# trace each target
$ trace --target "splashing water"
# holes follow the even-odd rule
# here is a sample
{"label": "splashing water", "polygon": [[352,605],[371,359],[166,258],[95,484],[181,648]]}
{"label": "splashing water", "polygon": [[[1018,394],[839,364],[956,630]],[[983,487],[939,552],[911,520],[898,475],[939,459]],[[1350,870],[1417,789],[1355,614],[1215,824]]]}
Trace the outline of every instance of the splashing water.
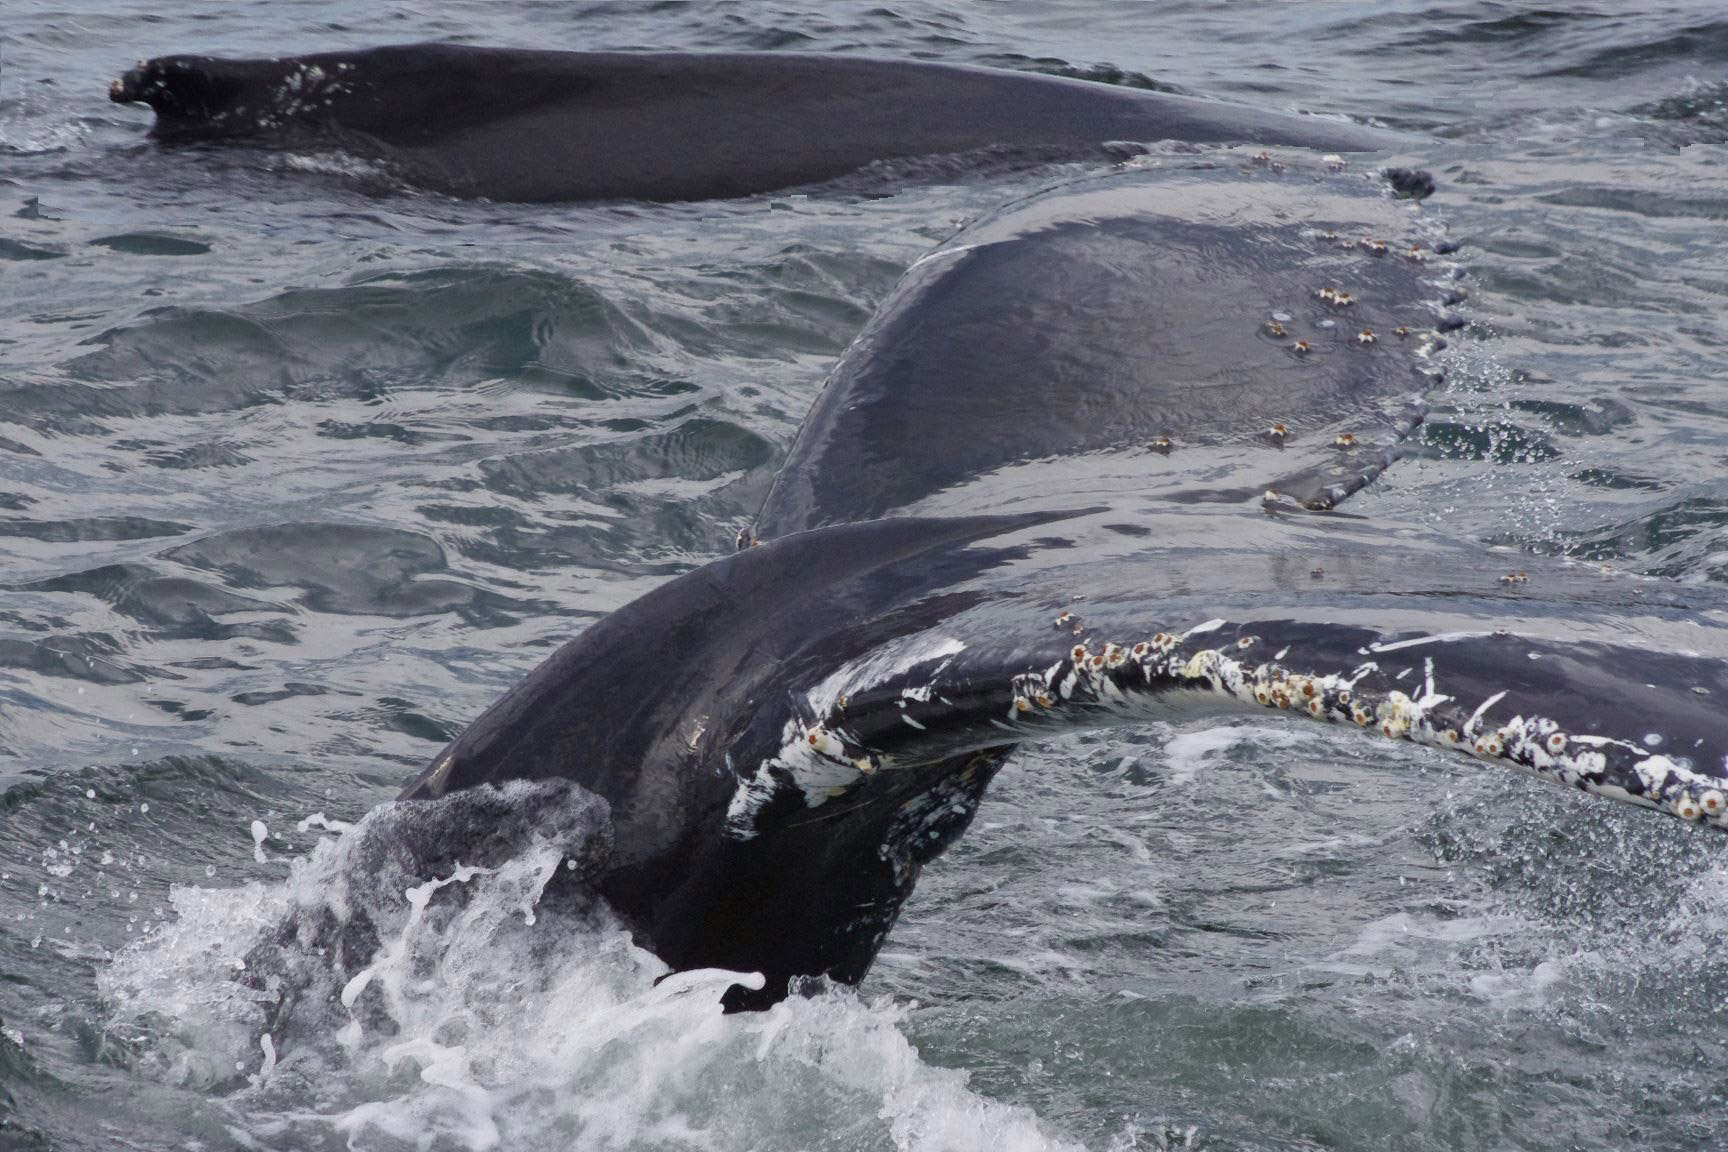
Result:
{"label": "splashing water", "polygon": [[[577,892],[608,839],[604,805],[569,785],[515,784],[427,804],[387,804],[291,864],[287,880],[229,889],[175,888],[173,921],[122,954],[99,978],[111,1037],[154,1079],[219,1095],[235,1136],[267,1146],[395,1148],[753,1148],[1042,1149],[1058,1146],[1029,1113],[974,1096],[963,1073],[929,1067],[898,1029],[908,1010],[825,987],[757,1015],[723,1016],[719,998],[732,983],[760,984],[760,976],[720,971],[673,973],[631,939],[603,905]],[[482,820],[492,835],[464,838],[476,864],[437,858],[453,827]]]}

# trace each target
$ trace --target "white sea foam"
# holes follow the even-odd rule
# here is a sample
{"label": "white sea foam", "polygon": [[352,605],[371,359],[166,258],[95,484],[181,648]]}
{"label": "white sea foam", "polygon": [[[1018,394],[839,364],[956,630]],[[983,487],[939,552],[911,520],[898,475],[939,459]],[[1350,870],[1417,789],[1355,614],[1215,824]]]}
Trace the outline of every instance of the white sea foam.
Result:
{"label": "white sea foam", "polygon": [[[121,956],[99,977],[114,1035],[139,1053],[139,1066],[168,1081],[223,1092],[234,1130],[267,1147],[320,1146],[334,1138],[356,1149],[823,1149],[1010,1150],[1061,1147],[1030,1113],[971,1093],[964,1073],[926,1065],[900,1029],[905,1009],[838,990],[791,1000],[766,1013],[723,1016],[718,998],[740,975],[716,970],[669,975],[659,959],[635,946],[604,909],[545,895],[562,864],[580,855],[541,825],[505,858],[415,877],[397,855],[380,864],[380,834],[393,833],[389,806],[341,836],[328,838],[281,883],[222,890],[177,888],[173,923]],[[368,921],[377,929],[370,952],[338,965],[344,935]],[[297,996],[289,1014],[275,1008],[283,987]]]}
{"label": "white sea foam", "polygon": [[1183,786],[1194,781],[1205,766],[1218,754],[1240,745],[1247,745],[1257,749],[1279,749],[1303,745],[1305,734],[1288,727],[1227,725],[1190,732],[1179,733],[1167,742],[1164,749],[1170,768],[1169,782]]}

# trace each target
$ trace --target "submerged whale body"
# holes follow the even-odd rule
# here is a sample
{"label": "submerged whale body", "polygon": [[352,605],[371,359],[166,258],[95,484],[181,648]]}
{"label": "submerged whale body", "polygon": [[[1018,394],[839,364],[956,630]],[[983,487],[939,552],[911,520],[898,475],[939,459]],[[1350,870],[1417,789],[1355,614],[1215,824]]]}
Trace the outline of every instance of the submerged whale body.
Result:
{"label": "submerged whale body", "polygon": [[1172,141],[1283,144],[1343,151],[1384,148],[1395,138],[1354,125],[1223,106],[1181,96],[1000,69],[854,56],[787,53],[587,53],[422,44],[277,58],[228,59],[183,55],[148,60],[112,83],[113,101],[147,103],[157,115],[153,133],[161,141],[248,141],[274,147],[337,148],[380,163],[390,176],[449,195],[520,201],[569,201],[622,198],[673,201],[734,197],[828,181],[880,163],[985,151],[1033,162],[1086,158],[1122,142]]}
{"label": "submerged whale body", "polygon": [[[403,795],[423,799],[520,779],[570,779],[610,804],[613,855],[591,880],[642,941],[673,967],[761,972],[763,987],[733,986],[730,1008],[771,1004],[803,978],[862,979],[923,866],[965,830],[993,776],[1020,741],[1074,729],[1261,707],[1454,751],[1683,817],[1728,827],[1727,634],[1685,602],[1558,566],[1515,588],[1500,583],[1481,549],[1333,511],[1388,464],[1419,417],[1458,284],[1420,217],[1376,182],[1326,172],[1314,157],[1277,167],[1240,156],[1074,183],[1026,200],[966,229],[915,265],[835,367],[739,553],[667,583],[579,635],[471,725]],[[1579,623],[1580,604],[1613,624]]]}

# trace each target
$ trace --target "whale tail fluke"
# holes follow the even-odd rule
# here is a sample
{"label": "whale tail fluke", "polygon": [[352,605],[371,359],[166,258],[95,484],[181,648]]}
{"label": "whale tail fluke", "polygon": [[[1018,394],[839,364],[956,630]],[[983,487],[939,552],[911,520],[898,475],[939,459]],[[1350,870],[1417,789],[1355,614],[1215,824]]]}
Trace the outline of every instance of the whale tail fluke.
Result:
{"label": "whale tail fluke", "polygon": [[903,639],[905,651],[943,652],[943,658],[910,663],[893,674],[864,683],[868,668],[898,666],[880,657],[857,663],[861,675],[830,677],[807,732],[811,750],[824,761],[865,765],[874,773],[950,759],[967,749],[1047,736],[1068,730],[1119,726],[1205,711],[1273,710],[1519,769],[1560,784],[1728,830],[1728,659],[1603,642],[1548,639],[1521,631],[1346,625],[1261,609],[1234,618],[1173,619],[1161,629],[1130,622],[1148,618],[1111,606],[1035,620],[1014,621],[999,603],[978,620],[954,619],[936,636]]}

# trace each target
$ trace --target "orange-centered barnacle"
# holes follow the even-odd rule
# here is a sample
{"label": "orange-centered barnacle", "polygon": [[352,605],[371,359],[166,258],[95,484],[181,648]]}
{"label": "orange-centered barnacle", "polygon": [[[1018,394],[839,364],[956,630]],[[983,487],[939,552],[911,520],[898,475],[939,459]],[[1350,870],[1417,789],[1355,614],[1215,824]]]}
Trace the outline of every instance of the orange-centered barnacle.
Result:
{"label": "orange-centered barnacle", "polygon": [[1297,340],[1291,347],[1292,351],[1299,354],[1307,354],[1310,350],[1310,345],[1308,341],[1304,340]]}
{"label": "orange-centered barnacle", "polygon": [[1268,332],[1275,337],[1282,337],[1286,335],[1286,330],[1282,323],[1275,321],[1269,321],[1266,326]]}
{"label": "orange-centered barnacle", "polygon": [[1024,696],[1016,696],[1014,700],[1014,705],[1017,711],[1022,712],[1030,712],[1033,706],[1031,700]]}
{"label": "orange-centered barnacle", "polygon": [[1088,651],[1085,645],[1075,645],[1071,651],[1071,659],[1077,664],[1084,661],[1088,655]]}
{"label": "orange-centered barnacle", "polygon": [[1039,693],[1035,698],[1038,705],[1047,708],[1054,706],[1054,698],[1046,693]]}
{"label": "orange-centered barnacle", "polygon": [[1699,796],[1699,801],[1707,814],[1714,815],[1721,814],[1728,805],[1728,801],[1720,791],[1714,790],[1707,790]]}
{"label": "orange-centered barnacle", "polygon": [[1403,338],[1408,337],[1410,330],[1407,326],[1400,326],[1394,329],[1394,335]]}
{"label": "orange-centered barnacle", "polygon": [[1556,732],[1549,735],[1546,741],[1546,746],[1550,753],[1557,755],[1564,751],[1567,742],[1564,734]]}
{"label": "orange-centered barnacle", "polygon": [[1368,329],[1363,329],[1357,336],[1358,343],[1366,345],[1376,343],[1378,338],[1372,330]]}
{"label": "orange-centered barnacle", "polygon": [[1146,655],[1149,649],[1149,645],[1144,640],[1136,644],[1132,650],[1134,655],[1138,657]]}

